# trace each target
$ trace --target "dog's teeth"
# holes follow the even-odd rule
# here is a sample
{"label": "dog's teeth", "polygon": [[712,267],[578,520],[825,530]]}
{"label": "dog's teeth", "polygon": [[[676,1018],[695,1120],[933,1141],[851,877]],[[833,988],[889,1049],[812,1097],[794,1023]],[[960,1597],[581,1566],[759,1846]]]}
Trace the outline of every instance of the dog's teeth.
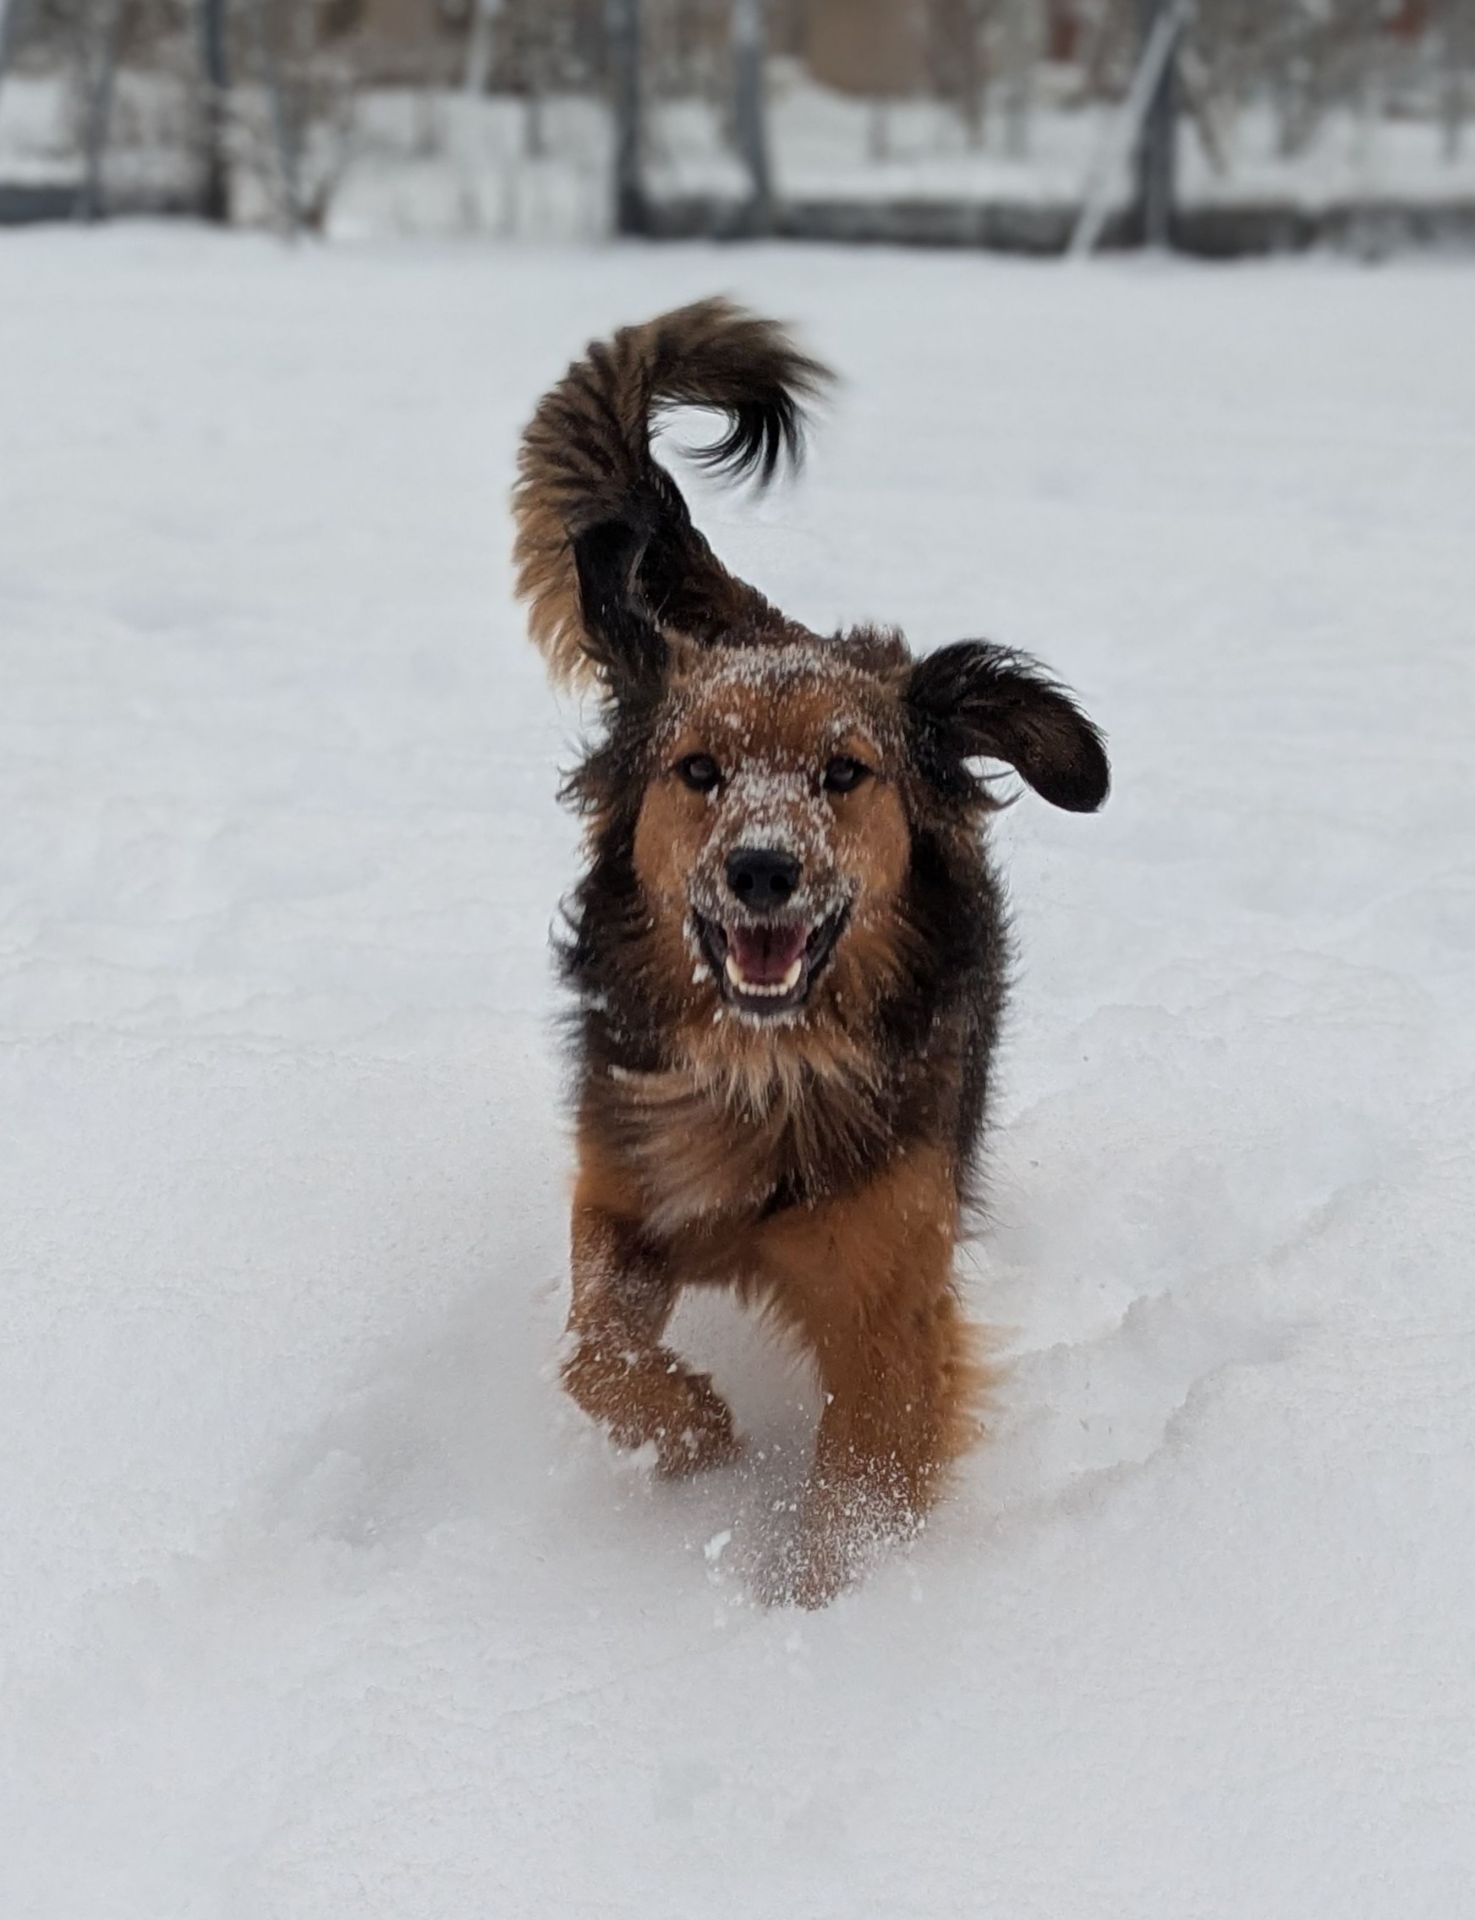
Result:
{"label": "dog's teeth", "polygon": [[730,983],[747,997],[782,997],[790,992],[798,985],[803,973],[804,960],[802,955],[794,961],[781,981],[767,984],[750,982],[742,973],[733,955],[729,952],[725,961],[725,970]]}

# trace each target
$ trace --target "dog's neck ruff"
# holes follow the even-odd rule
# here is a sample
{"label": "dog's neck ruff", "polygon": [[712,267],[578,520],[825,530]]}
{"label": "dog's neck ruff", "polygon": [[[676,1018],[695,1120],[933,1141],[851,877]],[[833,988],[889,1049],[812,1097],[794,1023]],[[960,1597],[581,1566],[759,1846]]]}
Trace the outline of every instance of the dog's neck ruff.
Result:
{"label": "dog's neck ruff", "polygon": [[859,1056],[834,1060],[824,1072],[787,1049],[772,1048],[765,1068],[757,1059],[643,1072],[613,1068],[609,1076],[617,1126],[643,1189],[649,1226],[666,1235],[720,1220],[763,1217],[791,1204],[811,1204],[849,1188],[884,1162],[893,1143],[886,1103]]}

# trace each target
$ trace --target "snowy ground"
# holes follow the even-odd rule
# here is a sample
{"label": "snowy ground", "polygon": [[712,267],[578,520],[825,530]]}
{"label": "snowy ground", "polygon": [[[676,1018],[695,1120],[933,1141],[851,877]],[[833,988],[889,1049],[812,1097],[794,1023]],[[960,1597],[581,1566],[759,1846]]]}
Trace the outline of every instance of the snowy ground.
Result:
{"label": "snowy ground", "polygon": [[[1471,1290],[1475,923],[1470,771],[1475,709],[1475,272],[1457,266],[1071,269],[835,252],[311,250],[146,230],[15,235],[0,242],[0,875],[4,1272],[0,1309],[0,1908],[7,1920],[511,1920],[565,1915],[1068,1920],[1454,1920],[1475,1876],[1475,1310]],[[1023,948],[992,1173],[996,1221],[968,1259],[968,1293],[1014,1356],[997,1435],[916,1549],[821,1616],[755,1609],[740,1571],[806,1438],[806,1390],[731,1312],[686,1321],[684,1339],[733,1391],[756,1454],[747,1470],[673,1492],[614,1462],[547,1378],[561,1317],[566,1160],[544,938],[574,850],[552,790],[575,720],[551,705],[510,603],[504,499],[516,430],[539,389],[592,330],[721,287],[797,319],[849,378],[803,487],[758,506],[708,501],[718,545],[804,618],[897,617],[921,644],[981,631],[1038,650],[1079,686],[1113,739],[1119,786],[1097,821],[1022,804],[1002,825]]]}

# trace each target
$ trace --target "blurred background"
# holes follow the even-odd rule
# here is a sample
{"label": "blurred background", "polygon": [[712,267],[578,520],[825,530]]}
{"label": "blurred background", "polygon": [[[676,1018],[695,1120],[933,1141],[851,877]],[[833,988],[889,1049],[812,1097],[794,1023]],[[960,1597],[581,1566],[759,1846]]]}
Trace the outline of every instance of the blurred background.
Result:
{"label": "blurred background", "polygon": [[1475,234],[1475,0],[500,0],[0,0],[0,222],[147,212],[334,234],[474,232],[567,240],[620,231],[684,237],[753,235],[978,245],[1045,253],[1154,242],[1210,256],[1280,250],[1331,240],[1365,248]]}

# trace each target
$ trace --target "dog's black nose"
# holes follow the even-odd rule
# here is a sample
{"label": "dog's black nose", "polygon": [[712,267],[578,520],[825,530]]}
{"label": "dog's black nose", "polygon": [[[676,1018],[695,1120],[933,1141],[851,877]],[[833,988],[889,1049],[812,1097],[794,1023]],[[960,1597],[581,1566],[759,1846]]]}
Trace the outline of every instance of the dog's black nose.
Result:
{"label": "dog's black nose", "polygon": [[728,855],[726,866],[726,877],[731,891],[747,908],[760,913],[771,912],[783,906],[798,888],[802,869],[799,861],[787,853],[773,849],[738,848]]}

